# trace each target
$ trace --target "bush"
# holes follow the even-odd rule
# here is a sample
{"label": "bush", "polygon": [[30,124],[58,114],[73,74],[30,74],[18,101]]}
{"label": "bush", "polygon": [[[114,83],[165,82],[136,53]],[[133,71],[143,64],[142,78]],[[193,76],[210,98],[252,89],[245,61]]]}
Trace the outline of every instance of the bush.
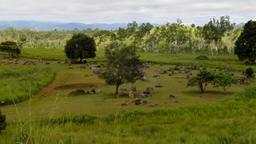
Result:
{"label": "bush", "polygon": [[2,115],[1,111],[0,114],[0,134],[2,130],[5,130],[7,124],[6,123],[6,119],[5,115]]}
{"label": "bush", "polygon": [[246,77],[249,78],[254,78],[255,77],[254,72],[255,71],[251,68],[247,68],[245,72]]}
{"label": "bush", "polygon": [[196,57],[195,60],[208,60],[210,59],[206,56],[203,55]]}

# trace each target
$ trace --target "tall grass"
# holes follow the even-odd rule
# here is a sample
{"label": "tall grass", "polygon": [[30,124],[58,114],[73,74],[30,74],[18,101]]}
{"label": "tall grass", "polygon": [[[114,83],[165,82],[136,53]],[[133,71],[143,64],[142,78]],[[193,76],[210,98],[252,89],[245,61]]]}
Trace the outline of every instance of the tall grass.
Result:
{"label": "tall grass", "polygon": [[[20,129],[19,124],[11,124],[6,131],[0,135],[0,143],[26,142],[39,144],[48,143],[62,143],[69,144],[90,143],[110,144],[108,143],[137,144],[143,143],[152,144],[158,143],[165,144],[206,144],[252,144],[256,143],[256,99],[252,98],[238,97],[234,98],[229,98],[223,101],[214,104],[189,106],[168,110],[160,110],[149,112],[143,112],[139,111],[131,112],[124,112],[104,117],[97,117],[85,115],[70,116],[48,119],[37,122],[32,122],[28,125],[22,125],[22,130]],[[247,90],[243,92],[246,94]]]}
{"label": "tall grass", "polygon": [[16,102],[20,102],[29,98],[31,94],[36,95],[41,89],[42,88],[47,85],[53,80],[54,76],[54,71],[51,69],[47,67],[41,66],[26,66],[18,65],[20,66],[14,65],[1,65],[0,68],[0,100],[5,102],[5,104],[8,104]]}

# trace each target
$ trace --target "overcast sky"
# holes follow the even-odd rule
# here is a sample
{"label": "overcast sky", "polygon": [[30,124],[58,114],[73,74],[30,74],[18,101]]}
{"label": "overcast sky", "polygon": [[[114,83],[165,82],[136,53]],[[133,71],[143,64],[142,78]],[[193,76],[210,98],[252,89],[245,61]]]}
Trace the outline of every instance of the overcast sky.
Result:
{"label": "overcast sky", "polygon": [[255,18],[256,14],[256,0],[0,0],[0,21],[26,20],[45,21],[68,22],[97,23],[126,23],[135,20],[139,22],[147,22],[158,23],[175,22],[177,18],[181,18],[183,22],[188,24],[193,23],[200,24],[204,23],[214,16],[218,17],[222,15],[229,15],[234,22],[238,23],[247,21],[247,20]]}

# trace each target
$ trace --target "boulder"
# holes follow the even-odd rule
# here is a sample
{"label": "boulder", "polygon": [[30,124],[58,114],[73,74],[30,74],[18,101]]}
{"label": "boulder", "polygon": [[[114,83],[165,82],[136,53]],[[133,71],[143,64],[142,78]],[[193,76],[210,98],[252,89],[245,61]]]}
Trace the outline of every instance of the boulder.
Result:
{"label": "boulder", "polygon": [[130,91],[129,94],[129,98],[135,98],[136,96],[136,92],[134,91]]}
{"label": "boulder", "polygon": [[87,94],[89,93],[81,89],[78,89],[69,93],[69,96],[78,96]]}
{"label": "boulder", "polygon": [[143,104],[143,100],[139,98],[137,98],[138,99],[135,99],[134,103],[136,104],[134,105],[139,105]]}
{"label": "boulder", "polygon": [[175,95],[171,94],[170,93],[169,98],[175,99],[177,97]]}
{"label": "boulder", "polygon": [[157,82],[155,86],[156,88],[160,88],[163,87],[160,82]]}
{"label": "boulder", "polygon": [[96,90],[95,89],[91,89],[90,92],[92,94],[96,94]]}
{"label": "boulder", "polygon": [[127,106],[128,104],[127,103],[123,103],[123,104],[120,105],[122,106]]}
{"label": "boulder", "polygon": [[153,95],[154,88],[150,87],[146,88],[146,89],[141,95],[141,97],[149,97]]}

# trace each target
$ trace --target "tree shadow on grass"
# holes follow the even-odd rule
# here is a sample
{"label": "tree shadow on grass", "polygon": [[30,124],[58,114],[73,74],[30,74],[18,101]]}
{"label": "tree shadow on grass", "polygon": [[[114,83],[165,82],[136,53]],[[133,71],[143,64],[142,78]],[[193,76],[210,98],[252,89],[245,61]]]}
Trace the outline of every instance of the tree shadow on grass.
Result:
{"label": "tree shadow on grass", "polygon": [[209,90],[203,93],[199,92],[201,91],[195,90],[189,90],[182,92],[187,95],[196,96],[202,96],[200,97],[207,96],[217,96],[215,97],[222,96],[231,96],[235,93],[234,92],[226,91]]}

